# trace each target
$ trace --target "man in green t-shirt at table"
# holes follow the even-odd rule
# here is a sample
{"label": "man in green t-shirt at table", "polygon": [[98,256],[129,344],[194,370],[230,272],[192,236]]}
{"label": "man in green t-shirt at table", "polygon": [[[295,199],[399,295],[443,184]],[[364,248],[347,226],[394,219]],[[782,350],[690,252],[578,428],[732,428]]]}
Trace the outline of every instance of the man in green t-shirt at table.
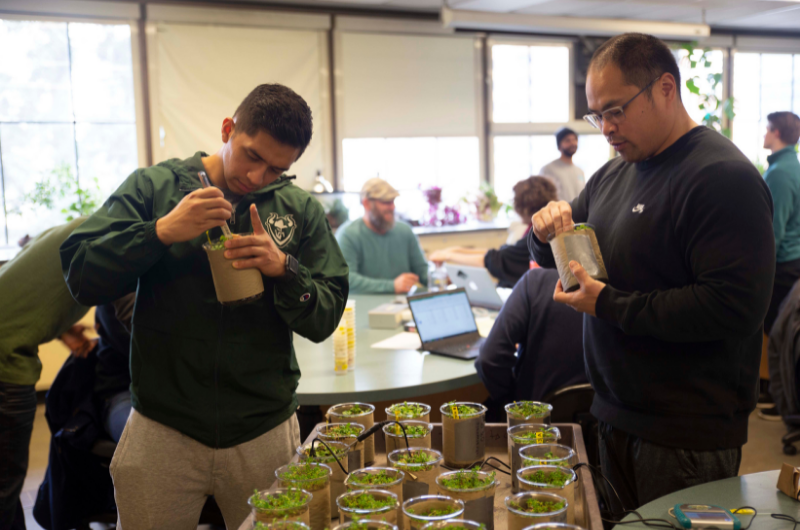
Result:
{"label": "man in green t-shirt at table", "polygon": [[92,345],[83,335],[83,327],[76,324],[90,309],[73,300],[62,275],[58,248],[75,229],[85,221],[86,217],[80,217],[68,223],[48,229],[32,240],[11,260],[0,268],[0,290],[3,302],[0,306],[0,529],[25,529],[24,516],[19,498],[27,472],[29,448],[37,404],[35,385],[40,377],[42,365],[38,355],[40,345],[60,337],[76,356],[86,356]]}
{"label": "man in green t-shirt at table", "polygon": [[361,197],[364,213],[363,218],[347,223],[338,229],[336,238],[349,267],[350,292],[354,294],[407,293],[416,283],[427,284],[428,266],[416,237],[408,224],[395,222],[395,200],[400,194],[389,183],[379,178],[374,178],[367,181],[362,188]]}

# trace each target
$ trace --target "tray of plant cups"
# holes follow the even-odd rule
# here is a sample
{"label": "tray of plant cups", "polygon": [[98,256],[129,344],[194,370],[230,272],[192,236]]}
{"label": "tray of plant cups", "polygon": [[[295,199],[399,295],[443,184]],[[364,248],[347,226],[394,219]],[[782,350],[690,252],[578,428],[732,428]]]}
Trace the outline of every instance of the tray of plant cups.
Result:
{"label": "tray of plant cups", "polygon": [[308,492],[299,489],[279,488],[271,491],[255,491],[248,501],[252,511],[252,518],[253,522],[270,523],[277,520],[284,521],[299,521],[309,525],[310,519],[309,506],[312,500],[312,495]]}
{"label": "tray of plant cups", "polygon": [[427,523],[421,530],[483,530],[487,527],[485,525],[474,521],[462,519],[449,519],[447,520]]}
{"label": "tray of plant cups", "polygon": [[423,526],[431,522],[438,522],[443,520],[460,518],[464,512],[465,505],[463,501],[448,496],[440,495],[426,495],[409,499],[404,502],[402,508],[404,524],[404,528],[408,530],[421,530]]}
{"label": "tray of plant cups", "polygon": [[508,427],[526,423],[531,423],[550,424],[550,418],[552,410],[552,405],[545,403],[533,401],[521,401],[508,404],[504,407],[506,412]]}
{"label": "tray of plant cups", "polygon": [[[406,440],[407,438],[409,447],[418,447],[431,448],[431,435],[433,428],[432,424],[420,421],[412,420],[404,420],[396,423],[387,424],[382,427],[385,437],[385,445],[387,454],[397,449],[406,448]],[[401,428],[398,423],[402,424],[405,432]]]}
{"label": "tray of plant cups", "polygon": [[[330,422],[335,423],[344,423],[352,421],[362,425],[368,431],[374,424],[374,414],[375,408],[373,405],[362,403],[344,403],[330,407],[327,412],[327,417]],[[373,464],[375,459],[374,448],[374,438],[371,436],[364,441],[364,465],[369,465]]]}
{"label": "tray of plant cups", "polygon": [[576,496],[576,487],[577,475],[572,469],[558,466],[540,466],[525,467],[517,471],[521,491],[536,491],[556,494],[566,499],[568,504],[566,523],[575,524]]}
{"label": "tray of plant cups", "polygon": [[364,467],[364,457],[365,441],[358,442],[357,437],[366,430],[360,423],[347,422],[345,423],[330,423],[317,426],[317,436],[325,441],[339,441],[349,446],[347,470],[350,472]]}
{"label": "tray of plant cups", "polygon": [[440,494],[448,496],[463,501],[465,505],[464,518],[473,521],[484,524],[488,530],[494,530],[494,503],[497,484],[496,473],[482,472],[477,466],[470,470],[460,470],[441,474],[436,479]]}
{"label": "tray of plant cups", "polygon": [[310,530],[309,526],[304,523],[297,521],[281,520],[270,523],[255,522],[249,530]]}
{"label": "tray of plant cups", "polygon": [[430,415],[431,407],[426,404],[414,402],[395,403],[385,409],[387,420],[419,420],[427,423],[430,422]]}
{"label": "tray of plant cups", "polygon": [[399,498],[390,491],[374,489],[367,490],[356,490],[345,493],[337,498],[337,503],[339,511],[339,523],[344,523],[351,520],[360,520],[364,519],[384,521],[396,526],[400,507]]}
{"label": "tray of plant cups", "polygon": [[384,521],[379,521],[364,519],[359,520],[352,520],[334,527],[333,530],[397,530],[396,526]]}
{"label": "tray of plant cups", "polygon": [[441,472],[440,468],[443,458],[442,454],[438,450],[423,448],[413,448],[409,449],[399,449],[392,452],[388,455],[389,466],[404,471],[405,475],[403,486],[403,499],[425,495],[436,491],[436,478]]}
{"label": "tray of plant cups", "polygon": [[[323,463],[329,466],[332,471],[330,482],[331,513],[335,515],[337,510],[336,498],[347,490],[344,485],[347,474],[347,455],[349,449],[347,445],[341,442],[331,441],[324,442],[325,446],[320,439],[315,443],[306,443],[298,447],[297,451],[300,461],[306,461]],[[314,457],[311,456],[311,450],[312,444],[314,447]]]}
{"label": "tray of plant cups", "polygon": [[566,522],[567,502],[565,498],[551,493],[525,491],[506,497],[505,502],[508,513],[507,530],[521,530],[536,523],[547,522]]}
{"label": "tray of plant cups", "polygon": [[464,468],[484,459],[485,455],[485,419],[486,407],[478,403],[458,402],[444,403],[440,408],[442,416],[442,438],[444,465],[449,467]]}
{"label": "tray of plant cups", "polygon": [[511,464],[512,490],[515,493],[520,491],[516,473],[517,470],[521,468],[521,458],[518,450],[526,446],[540,444],[557,444],[561,437],[559,428],[544,424],[528,423],[509,427],[507,431],[508,445],[508,457]]}
{"label": "tray of plant cups", "polygon": [[305,463],[289,464],[278,468],[275,472],[280,487],[301,489],[312,494],[312,499],[309,505],[310,518],[309,525],[312,530],[324,530],[329,527],[331,516],[330,489],[331,468],[325,464],[313,462],[303,462]]}
{"label": "tray of plant cups", "polygon": [[573,449],[565,445],[548,443],[525,446],[518,450],[521,460],[520,468],[538,465],[552,465],[564,467],[573,467],[577,462],[577,455]]}

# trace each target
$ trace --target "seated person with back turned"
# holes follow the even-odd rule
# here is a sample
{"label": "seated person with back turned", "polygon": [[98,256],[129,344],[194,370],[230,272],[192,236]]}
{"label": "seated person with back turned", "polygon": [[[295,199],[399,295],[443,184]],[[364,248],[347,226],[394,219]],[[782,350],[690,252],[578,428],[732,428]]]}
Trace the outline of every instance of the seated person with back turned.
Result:
{"label": "seated person with back turned", "polygon": [[551,392],[564,387],[588,382],[584,365],[582,335],[583,320],[580,313],[553,301],[552,293],[559,278],[557,270],[536,268],[527,272],[516,285],[496,320],[488,337],[482,346],[475,364],[479,376],[486,387],[494,404],[502,405],[516,401],[531,400],[540,401]]}
{"label": "seated person with back turned", "polygon": [[[498,287],[512,288],[517,282],[531,267],[530,255],[527,246],[527,234],[532,229],[529,222],[525,235],[515,245],[504,245],[497,249],[454,247],[434,252],[430,255],[430,260],[438,263],[445,262],[476,267],[485,267],[491,275],[499,280]],[[514,194],[513,206],[515,211],[522,219],[529,221],[532,215],[551,201],[557,200],[556,186],[551,180],[540,176],[532,176],[517,183],[513,188]]]}
{"label": "seated person with back turned", "polygon": [[417,283],[427,284],[428,266],[416,237],[408,224],[395,222],[395,209],[394,200],[399,194],[390,184],[380,178],[374,178],[367,181],[361,189],[361,198],[365,213],[363,218],[346,223],[337,230],[336,238],[349,268],[350,292],[354,294],[406,293]]}

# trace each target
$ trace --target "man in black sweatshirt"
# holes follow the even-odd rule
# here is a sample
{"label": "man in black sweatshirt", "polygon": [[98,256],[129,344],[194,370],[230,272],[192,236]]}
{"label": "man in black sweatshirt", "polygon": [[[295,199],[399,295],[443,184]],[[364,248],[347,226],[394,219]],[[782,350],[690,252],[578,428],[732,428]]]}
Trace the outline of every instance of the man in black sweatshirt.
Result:
{"label": "man in black sweatshirt", "polygon": [[591,411],[600,421],[601,467],[620,495],[625,508],[630,510],[668,493],[700,483],[736,476],[747,435],[748,415],[755,408],[764,317],[769,303],[775,266],[771,195],[759,173],[734,145],[717,132],[692,122],[680,99],[680,71],[668,46],[652,36],[626,33],[609,40],[598,49],[591,61],[587,81],[588,121],[600,129],[620,156],[600,168],[574,203],[552,202],[534,215],[530,247],[535,261],[546,268],[556,265],[546,236],[561,233],[568,224],[586,222],[595,228],[608,273],[608,284],[592,279],[576,261],[569,267],[580,283],[579,290],[566,294],[558,283],[553,299],[584,313],[584,345],[588,376],[597,393]]}

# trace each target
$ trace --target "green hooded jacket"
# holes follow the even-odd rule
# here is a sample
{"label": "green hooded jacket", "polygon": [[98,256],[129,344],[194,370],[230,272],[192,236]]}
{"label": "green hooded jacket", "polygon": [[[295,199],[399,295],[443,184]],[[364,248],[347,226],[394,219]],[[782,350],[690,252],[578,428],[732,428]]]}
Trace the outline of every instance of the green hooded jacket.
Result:
{"label": "green hooded jacket", "polygon": [[[137,289],[131,346],[132,404],[137,411],[210,447],[227,448],[252,440],[287,420],[297,410],[296,389],[300,374],[293,347],[293,331],[317,343],[331,335],[341,319],[348,294],[348,269],[319,202],[284,176],[264,188],[243,196],[230,225],[233,233],[252,233],[249,205],[255,203],[268,232],[281,250],[299,261],[299,274],[288,283],[263,276],[265,291],[260,299],[233,307],[217,302],[209,263],[202,244],[208,240],[205,234],[188,242],[166,246],[158,239],[155,229],[156,220],[170,212],[186,194],[201,187],[196,173],[203,169],[201,158],[209,155],[200,152],[185,161],[174,159],[133,173],[107,201],[61,247],[62,268],[71,294],[84,305],[103,305]],[[218,227],[211,232],[212,239],[222,234]]]}

